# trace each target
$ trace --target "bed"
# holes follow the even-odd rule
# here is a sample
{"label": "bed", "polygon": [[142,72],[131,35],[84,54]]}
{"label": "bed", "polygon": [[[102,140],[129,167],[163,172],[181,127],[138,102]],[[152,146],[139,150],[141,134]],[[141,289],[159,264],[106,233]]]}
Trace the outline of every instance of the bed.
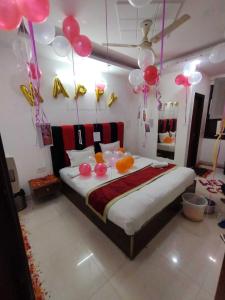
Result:
{"label": "bed", "polygon": [[[113,169],[108,170],[108,174],[105,178],[98,179],[94,175],[90,178],[84,179],[79,176],[78,167],[72,168],[70,167],[65,155],[65,149],[81,149],[94,144],[97,153],[99,150],[99,142],[93,141],[93,132],[100,132],[100,142],[106,143],[119,140],[121,148],[123,145],[123,138],[124,126],[123,122],[113,123],[57,126],[52,126],[53,140],[54,144],[51,148],[52,158],[54,173],[62,178],[62,183],[63,191],[74,204],[92,221],[132,260],[161,229],[181,208],[181,194],[188,189],[194,189],[193,183],[195,175],[192,169],[181,167],[177,167],[150,183],[124,196],[110,207],[108,211],[106,220],[104,222],[87,204],[86,197],[90,190],[99,186],[110,182],[123,176]],[[135,158],[135,167],[129,171],[130,174],[137,172],[155,162],[148,158],[137,156]]]}

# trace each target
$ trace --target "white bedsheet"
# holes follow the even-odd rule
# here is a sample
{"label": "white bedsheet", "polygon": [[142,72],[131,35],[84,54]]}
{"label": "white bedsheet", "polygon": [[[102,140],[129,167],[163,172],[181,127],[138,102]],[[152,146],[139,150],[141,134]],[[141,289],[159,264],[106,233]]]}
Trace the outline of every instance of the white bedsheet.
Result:
{"label": "white bedsheet", "polygon": [[166,143],[158,143],[157,149],[170,152],[175,152],[175,143],[170,143],[172,144]]}
{"label": "white bedsheet", "polygon": [[[193,183],[195,176],[194,170],[183,167],[178,167],[167,174],[166,174],[140,189],[122,198],[110,207],[107,218],[125,231],[127,235],[132,235],[140,229],[144,224],[181,194],[187,187]],[[89,190],[103,183],[122,176],[114,169],[109,169],[107,177],[101,178],[97,178],[93,173],[91,177],[87,178],[79,176],[79,172],[77,167],[75,168],[67,167],[60,170],[60,175],[62,180],[81,195],[85,197]],[[135,167],[129,172],[133,172],[146,166],[156,161],[148,158],[139,157],[135,161]]]}

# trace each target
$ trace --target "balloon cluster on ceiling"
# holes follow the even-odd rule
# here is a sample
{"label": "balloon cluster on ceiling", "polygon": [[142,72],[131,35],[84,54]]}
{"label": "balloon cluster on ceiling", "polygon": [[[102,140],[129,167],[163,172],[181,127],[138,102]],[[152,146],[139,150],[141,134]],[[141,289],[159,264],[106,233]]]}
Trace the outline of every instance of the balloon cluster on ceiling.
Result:
{"label": "balloon cluster on ceiling", "polygon": [[202,73],[196,70],[197,66],[200,62],[201,61],[195,60],[194,61],[185,63],[183,70],[183,73],[178,75],[175,79],[175,83],[178,85],[182,85],[185,87],[192,86],[190,85],[195,85],[201,82],[202,78]]}
{"label": "balloon cluster on ceiling", "polygon": [[51,45],[54,51],[58,56],[62,57],[66,57],[71,53],[71,46],[79,56],[85,57],[89,56],[92,52],[92,44],[90,40],[87,36],[80,34],[80,27],[78,22],[73,16],[69,16],[64,19],[62,29],[64,36],[60,35],[55,37],[56,33],[55,30],[55,26],[49,23],[50,22],[45,22],[41,24],[33,24],[35,40],[39,43],[45,45]]}
{"label": "balloon cluster on ceiling", "polygon": [[149,86],[152,86],[156,84],[159,78],[158,68],[154,66],[155,59],[154,55],[152,51],[148,49],[141,49],[139,53],[138,60],[138,64],[140,68],[141,69],[135,69],[130,72],[129,77],[129,81],[131,85],[133,88],[134,93],[145,92],[149,93],[150,89]]}

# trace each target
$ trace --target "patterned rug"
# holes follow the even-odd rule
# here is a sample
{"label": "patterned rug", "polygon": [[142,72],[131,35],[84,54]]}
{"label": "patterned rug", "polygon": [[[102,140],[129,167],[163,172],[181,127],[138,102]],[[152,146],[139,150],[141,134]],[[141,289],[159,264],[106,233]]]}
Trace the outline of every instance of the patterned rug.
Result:
{"label": "patterned rug", "polygon": [[48,293],[44,290],[40,277],[40,270],[35,263],[34,257],[33,256],[31,246],[28,237],[28,233],[24,225],[21,225],[22,232],[25,248],[26,254],[28,259],[28,263],[31,276],[32,283],[35,296],[35,300],[46,300],[48,297],[49,299]]}

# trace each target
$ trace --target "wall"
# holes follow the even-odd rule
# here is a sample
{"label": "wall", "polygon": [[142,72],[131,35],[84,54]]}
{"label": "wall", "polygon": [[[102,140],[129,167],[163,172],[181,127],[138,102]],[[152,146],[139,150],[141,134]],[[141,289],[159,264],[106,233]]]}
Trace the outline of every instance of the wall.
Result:
{"label": "wall", "polygon": [[[32,115],[32,109],[23,96],[20,91],[19,86],[27,83],[27,78],[25,72],[18,72],[16,65],[16,59],[10,49],[1,47],[0,68],[5,74],[1,76],[0,117],[0,129],[6,154],[14,157],[16,162],[21,186],[29,193],[28,185],[27,183],[29,179],[46,175],[52,172],[51,160],[49,147],[42,148],[38,147],[36,131],[33,124]],[[87,123],[118,121],[125,121],[125,145],[131,152],[136,152],[136,143],[134,143],[134,133],[136,136],[136,118],[138,106],[138,102],[136,98],[130,90],[126,74],[121,75],[117,74],[102,74],[108,83],[107,94],[113,91],[118,95],[118,99],[109,110],[105,104],[107,97],[106,95],[101,101],[100,107],[96,116],[95,97],[94,89],[96,76],[96,68],[91,70],[83,68],[83,78],[81,83],[87,86],[89,91],[83,98],[78,100],[79,109],[80,123]],[[57,100],[52,97],[52,84],[54,76],[58,73],[71,98],[74,96],[74,89],[71,64],[62,63],[44,58],[39,58],[40,67],[42,71],[41,94],[44,99],[43,109],[52,125],[69,124],[78,124],[75,106],[75,101],[66,99],[60,96]],[[76,74],[79,75],[79,70]]]}
{"label": "wall", "polygon": [[[203,138],[204,129],[204,124],[206,116],[207,108],[207,101],[209,93],[210,84],[208,78],[204,75],[201,83],[188,89],[187,102],[187,118],[185,123],[185,107],[186,95],[185,88],[176,85],[174,81],[177,75],[177,71],[176,73],[168,73],[161,76],[160,85],[161,98],[162,102],[175,101],[179,102],[178,108],[177,131],[174,162],[180,166],[186,165],[187,155],[189,143],[190,128],[193,106],[194,97],[195,91],[206,95],[206,100],[204,104],[203,119],[204,120],[201,127],[201,138]],[[157,143],[158,125],[158,112],[156,107],[155,92],[153,88],[150,96],[148,100],[148,106],[147,110],[149,119],[150,117],[153,121],[153,126],[150,133],[144,134],[144,126],[142,121],[139,122],[139,152],[143,155],[154,158],[160,160],[166,160],[165,158],[161,158],[156,156]],[[138,100],[143,103],[142,97]],[[146,144],[144,147],[144,141]]]}
{"label": "wall", "polygon": [[[210,88],[210,84],[212,84],[215,78],[225,77],[225,75],[220,75],[213,78],[212,77],[208,83],[208,86],[202,86],[202,91],[207,93],[208,96],[205,99],[207,106],[204,113],[202,126],[201,133],[201,138],[199,143],[198,160],[200,163],[207,164],[212,164],[213,152],[215,141],[215,139],[208,139],[204,138],[204,132],[207,114],[207,110],[209,101],[209,93],[205,92]],[[218,167],[223,167],[225,162],[225,140],[222,140],[221,143],[220,150],[218,158]]]}

